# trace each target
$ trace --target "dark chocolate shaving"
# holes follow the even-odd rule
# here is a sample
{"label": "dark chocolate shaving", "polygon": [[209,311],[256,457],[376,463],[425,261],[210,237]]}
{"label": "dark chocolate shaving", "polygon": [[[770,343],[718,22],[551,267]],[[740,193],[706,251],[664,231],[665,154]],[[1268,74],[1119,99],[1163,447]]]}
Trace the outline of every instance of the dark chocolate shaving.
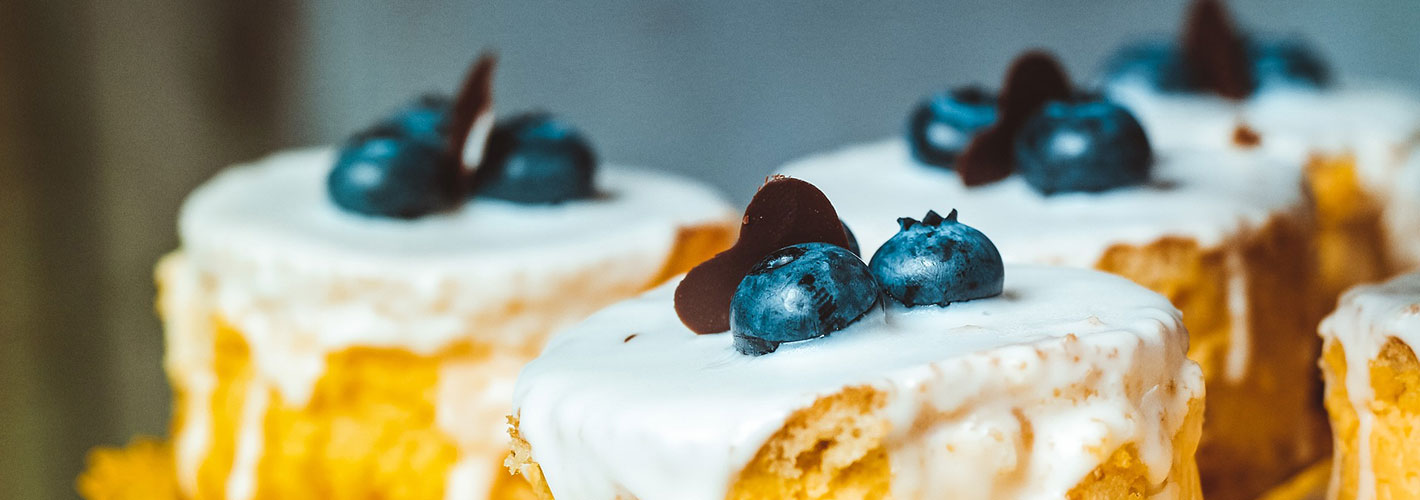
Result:
{"label": "dark chocolate shaving", "polygon": [[698,335],[729,331],[729,311],[733,294],[748,271],[768,254],[785,247],[803,243],[820,242],[848,248],[847,239],[835,210],[825,195],[810,183],[797,179],[777,176],[768,180],[759,190],[746,208],[738,239],[734,246],[690,270],[675,291],[675,309],[682,322]]}
{"label": "dark chocolate shaving", "polygon": [[492,90],[492,80],[497,58],[493,52],[483,52],[473,65],[455,101],[450,115],[451,131],[447,145],[449,157],[455,160],[464,176],[470,176],[477,167],[485,148],[488,134],[491,130],[493,105]]}
{"label": "dark chocolate shaving", "polygon": [[1253,92],[1254,82],[1244,40],[1233,23],[1226,8],[1220,0],[1196,0],[1191,7],[1181,43],[1185,63],[1195,83],[1201,89],[1229,99],[1243,99]]}
{"label": "dark chocolate shaving", "polygon": [[954,168],[967,186],[983,185],[1006,178],[1014,171],[1014,137],[1028,119],[1049,101],[1068,99],[1071,93],[1071,86],[1064,70],[1053,56],[1043,51],[1030,51],[1018,57],[1007,72],[998,101],[997,121],[973,140],[958,159]]}

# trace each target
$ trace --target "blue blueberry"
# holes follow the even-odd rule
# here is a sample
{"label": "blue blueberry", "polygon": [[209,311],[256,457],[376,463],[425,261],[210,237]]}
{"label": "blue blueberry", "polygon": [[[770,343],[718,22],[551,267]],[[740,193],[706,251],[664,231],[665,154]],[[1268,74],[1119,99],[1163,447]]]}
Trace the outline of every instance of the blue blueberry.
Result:
{"label": "blue blueberry", "polygon": [[1110,85],[1128,82],[1142,82],[1150,88],[1165,92],[1187,92],[1195,87],[1182,52],[1176,44],[1166,40],[1147,40],[1124,46],[1106,60],[1104,67],[1105,83]]}
{"label": "blue blueberry", "polygon": [[730,322],[735,348],[744,355],[762,355],[775,351],[781,343],[813,339],[841,330],[861,318],[877,304],[879,295],[877,286],[869,269],[860,259],[842,247],[823,243],[808,243],[790,246],[771,253],[751,269],[738,286],[731,301]]}
{"label": "blue blueberry", "polygon": [[950,168],[958,155],[962,152],[976,135],[995,122],[997,109],[996,96],[978,87],[963,87],[932,95],[918,106],[911,115],[908,125],[907,137],[913,157],[926,164]]}
{"label": "blue blueberry", "polygon": [[1096,192],[1146,183],[1149,179],[1152,157],[1149,141],[1141,125],[1129,111],[1115,104],[1101,100],[1051,101],[1037,114],[1028,120],[1015,139],[1015,156],[1017,169],[1026,181],[1038,191],[1047,195],[1065,192]]}
{"label": "blue blueberry", "polygon": [[1257,89],[1265,89],[1269,87],[1314,88],[1326,88],[1331,81],[1329,68],[1319,55],[1303,41],[1294,39],[1255,41],[1247,46],[1253,66],[1253,74]]}
{"label": "blue blueberry", "polygon": [[439,148],[446,147],[451,127],[450,117],[452,102],[448,97],[437,95],[426,95],[398,110],[392,115],[380,121],[374,128],[378,133],[409,138]]}
{"label": "blue blueberry", "polygon": [[475,195],[526,203],[555,203],[575,199],[588,198],[594,195],[593,177],[597,159],[589,144],[577,130],[547,114],[529,114],[516,117],[496,124],[490,136],[484,159],[475,174],[473,191]]}
{"label": "blue blueberry", "polygon": [[378,132],[369,132],[352,138],[340,151],[336,163],[327,178],[327,190],[336,205],[347,211],[372,216],[412,218],[449,208],[458,201],[458,175],[451,162],[446,160],[443,150],[407,137],[393,136]]}
{"label": "blue blueberry", "polygon": [[907,306],[930,305],[944,306],[954,302],[966,301],[999,295],[1003,288],[1004,271],[1002,259],[995,245],[981,232],[957,221],[957,212],[953,209],[945,219],[932,210],[920,222],[910,218],[899,218],[900,231],[886,242],[873,256],[870,263],[871,272],[887,295]]}
{"label": "blue blueberry", "polygon": [[846,223],[846,222],[840,219],[840,224],[841,224],[847,240],[848,241],[848,245],[847,249],[856,256],[861,257],[861,252],[859,244],[854,234]]}

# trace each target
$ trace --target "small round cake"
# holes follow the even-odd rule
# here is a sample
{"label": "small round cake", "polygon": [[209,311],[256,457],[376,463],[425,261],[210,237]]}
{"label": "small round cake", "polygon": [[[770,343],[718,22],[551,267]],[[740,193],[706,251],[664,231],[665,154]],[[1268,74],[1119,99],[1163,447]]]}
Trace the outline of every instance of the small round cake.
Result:
{"label": "small round cake", "polygon": [[[467,158],[419,145],[429,112],[460,114],[461,104],[429,106],[427,99],[396,114],[394,131],[377,126],[340,146],[280,153],[254,163],[229,168],[193,192],[182,207],[179,226],[182,247],[158,264],[159,301],[168,347],[166,366],[176,396],[170,446],[141,442],[124,451],[97,451],[79,489],[89,498],[164,498],[163,490],[194,499],[315,498],[526,498],[530,491],[501,468],[507,449],[506,420],[515,376],[555,329],[576,322],[599,308],[650,289],[727,247],[734,239],[734,213],[716,192],[690,180],[642,169],[594,164],[584,139],[557,120],[540,114],[490,123],[486,148],[472,176],[442,175]],[[135,478],[165,478],[171,485],[135,485]]]}
{"label": "small round cake", "polygon": [[[869,256],[896,231],[891,218],[949,204],[970,216],[970,223],[992,237],[1006,262],[1093,268],[1121,275],[1168,297],[1182,312],[1191,334],[1189,357],[1201,364],[1209,387],[1209,404],[1199,462],[1207,495],[1253,497],[1326,453],[1326,416],[1315,400],[1320,388],[1315,361],[1319,346],[1313,334],[1325,300],[1312,281],[1314,264],[1312,207],[1302,190],[1303,174],[1300,166],[1259,150],[1162,147],[1128,130],[1139,128],[1112,102],[1077,91],[1059,90],[1029,119],[1020,119],[1023,83],[1062,79],[1021,70],[1032,57],[1027,55],[1012,66],[998,102],[984,109],[958,96],[971,94],[960,90],[932,96],[924,106],[933,110],[937,121],[924,127],[911,123],[907,140],[894,139],[854,146],[788,163],[778,171],[821,187]],[[972,129],[961,114],[987,112],[999,107],[993,128],[1022,122],[1004,153],[979,153],[993,145],[996,128]],[[919,141],[918,137],[956,137],[931,131],[933,127],[949,128],[966,137],[963,141]],[[937,163],[932,151],[948,151],[956,144],[954,159]],[[1255,425],[1256,415],[1273,415],[1268,426]],[[993,159],[1011,152],[1016,158]]]}
{"label": "small round cake", "polygon": [[[869,267],[848,251],[826,243],[795,244],[769,254],[740,281],[729,308],[729,331],[713,332],[711,315],[684,302],[718,302],[702,271],[731,273],[713,259],[692,271],[678,286],[670,285],[606,309],[558,335],[520,374],[514,397],[514,453],[508,462],[547,498],[588,500],[641,499],[920,499],[1201,498],[1194,457],[1202,420],[1204,390],[1201,369],[1186,357],[1188,338],[1177,311],[1164,297],[1121,278],[1096,271],[1054,267],[1003,266],[989,240],[955,218],[931,213],[920,221],[905,218],[895,239],[905,244],[875,256]],[[752,247],[755,197],[737,246],[721,256]],[[875,300],[880,285],[882,299],[866,309],[855,290],[870,289]]]}
{"label": "small round cake", "polygon": [[1416,211],[1418,203],[1404,192],[1405,181],[1420,176],[1406,161],[1420,144],[1420,100],[1413,91],[1375,81],[1346,81],[1333,77],[1322,57],[1300,39],[1238,32],[1219,1],[1196,1],[1179,44],[1162,41],[1135,44],[1120,51],[1109,63],[1104,85],[1110,96],[1134,112],[1158,146],[1232,150],[1260,149],[1286,162],[1304,166],[1310,195],[1316,200],[1320,276],[1330,297],[1355,284],[1378,279],[1419,264],[1420,237],[1414,229],[1388,224],[1391,210]]}
{"label": "small round cake", "polygon": [[1320,332],[1325,344],[1322,365],[1326,382],[1326,406],[1331,416],[1335,445],[1330,498],[1344,500],[1377,498],[1420,499],[1420,483],[1413,472],[1420,466],[1420,435],[1414,431],[1420,424],[1420,367],[1414,349],[1420,342],[1420,274],[1401,275],[1383,284],[1356,287],[1343,295],[1335,312],[1322,323]]}

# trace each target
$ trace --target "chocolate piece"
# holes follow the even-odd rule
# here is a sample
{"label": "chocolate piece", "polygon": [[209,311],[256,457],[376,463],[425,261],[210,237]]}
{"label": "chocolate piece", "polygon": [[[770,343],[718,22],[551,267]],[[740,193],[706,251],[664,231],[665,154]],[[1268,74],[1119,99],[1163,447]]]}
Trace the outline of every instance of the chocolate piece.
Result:
{"label": "chocolate piece", "polygon": [[497,60],[496,54],[484,51],[473,65],[455,101],[450,115],[451,131],[447,147],[450,158],[457,159],[461,171],[465,177],[470,176],[481,161],[488,137],[493,125],[492,79]]}
{"label": "chocolate piece", "polygon": [[784,247],[803,243],[822,242],[847,248],[848,242],[835,210],[825,195],[810,183],[800,180],[776,175],[762,186],[746,208],[738,239],[734,246],[690,270],[675,291],[675,309],[682,322],[697,334],[721,333],[729,330],[729,311],[733,294],[749,270],[769,254]]}
{"label": "chocolate piece", "polygon": [[1260,134],[1245,124],[1240,123],[1235,127],[1233,135],[1233,141],[1235,145],[1245,148],[1252,148],[1260,145],[1262,139]]}
{"label": "chocolate piece", "polygon": [[1253,77],[1243,38],[1236,29],[1225,7],[1220,0],[1197,0],[1192,4],[1181,43],[1185,62],[1192,77],[1201,90],[1208,91],[1229,99],[1243,99],[1253,91]]}
{"label": "chocolate piece", "polygon": [[1043,51],[1030,51],[1018,57],[1008,71],[998,102],[998,114],[996,123],[975,138],[958,159],[955,168],[967,186],[976,186],[1004,179],[1014,171],[1014,138],[1026,121],[1049,101],[1069,99],[1071,86],[1064,70],[1053,56]]}

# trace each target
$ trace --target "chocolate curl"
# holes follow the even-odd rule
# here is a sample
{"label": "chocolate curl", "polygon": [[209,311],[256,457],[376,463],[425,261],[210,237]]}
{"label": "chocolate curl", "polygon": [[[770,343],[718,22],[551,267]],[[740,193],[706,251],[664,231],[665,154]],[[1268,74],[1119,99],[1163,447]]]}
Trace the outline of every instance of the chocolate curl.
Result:
{"label": "chocolate curl", "polygon": [[1244,40],[1236,28],[1225,6],[1218,0],[1197,0],[1191,6],[1181,43],[1184,53],[1184,60],[1197,85],[1203,90],[1214,93],[1225,98],[1237,100],[1245,98],[1252,93],[1254,82]]}
{"label": "chocolate curl", "polygon": [[459,169],[463,177],[469,177],[481,163],[494,122],[492,90],[492,79],[497,60],[496,54],[489,52],[483,52],[474,64],[463,84],[451,112],[451,121],[452,127],[448,145],[449,157],[458,159]]}
{"label": "chocolate curl", "polygon": [[1071,88],[1068,76],[1055,58],[1047,52],[1036,50],[1021,55],[1013,63],[1007,73],[998,102],[998,115],[995,123],[976,137],[957,160],[955,168],[966,186],[975,186],[996,182],[1009,176],[1015,168],[1013,143],[1016,135],[1025,122],[1051,100],[1064,100],[1070,98]]}
{"label": "chocolate curl", "polygon": [[676,312],[683,323],[697,334],[728,332],[731,300],[739,284],[752,267],[769,254],[784,247],[802,243],[821,242],[848,248],[848,240],[834,208],[824,194],[810,183],[800,180],[776,175],[762,186],[746,208],[738,240],[734,246],[692,269],[677,287],[674,296]]}

